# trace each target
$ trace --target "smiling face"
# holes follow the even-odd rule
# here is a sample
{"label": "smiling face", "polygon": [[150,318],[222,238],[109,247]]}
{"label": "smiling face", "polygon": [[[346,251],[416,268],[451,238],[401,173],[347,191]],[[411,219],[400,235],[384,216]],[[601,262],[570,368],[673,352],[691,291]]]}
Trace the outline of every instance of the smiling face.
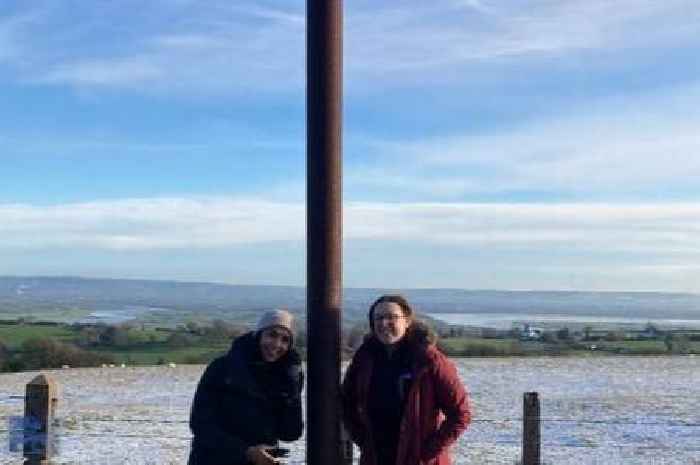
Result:
{"label": "smiling face", "polygon": [[291,345],[292,337],[289,331],[285,328],[278,326],[272,326],[261,331],[260,338],[260,350],[262,358],[266,362],[274,362],[278,360],[287,353]]}
{"label": "smiling face", "polygon": [[374,309],[372,319],[373,333],[379,341],[386,345],[393,345],[400,341],[405,335],[412,322],[411,318],[405,314],[399,304],[392,302],[380,302]]}

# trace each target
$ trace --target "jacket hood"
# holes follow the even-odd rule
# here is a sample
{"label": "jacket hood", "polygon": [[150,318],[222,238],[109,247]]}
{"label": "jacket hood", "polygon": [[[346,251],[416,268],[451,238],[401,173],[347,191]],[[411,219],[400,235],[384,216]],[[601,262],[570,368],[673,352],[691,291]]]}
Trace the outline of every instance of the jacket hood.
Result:
{"label": "jacket hood", "polygon": [[436,344],[437,340],[437,335],[425,322],[416,320],[411,325],[406,336],[407,341],[412,345],[425,347]]}

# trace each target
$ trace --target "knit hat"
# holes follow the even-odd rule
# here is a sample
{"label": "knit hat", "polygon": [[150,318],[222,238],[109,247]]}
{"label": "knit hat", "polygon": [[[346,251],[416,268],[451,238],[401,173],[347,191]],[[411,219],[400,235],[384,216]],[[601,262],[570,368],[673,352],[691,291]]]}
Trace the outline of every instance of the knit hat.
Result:
{"label": "knit hat", "polygon": [[270,327],[277,326],[287,329],[294,338],[295,333],[294,316],[288,311],[281,309],[275,309],[264,313],[260,318],[257,325],[256,330],[258,333]]}

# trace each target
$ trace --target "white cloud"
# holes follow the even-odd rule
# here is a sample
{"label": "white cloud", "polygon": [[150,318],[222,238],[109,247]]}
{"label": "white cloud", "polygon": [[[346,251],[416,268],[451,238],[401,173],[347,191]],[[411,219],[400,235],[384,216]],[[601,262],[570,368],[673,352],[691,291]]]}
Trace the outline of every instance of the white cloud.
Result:
{"label": "white cloud", "polygon": [[689,253],[697,257],[700,251],[700,204],[638,205],[567,204],[351,204],[347,211],[347,237],[353,238],[409,240],[427,243],[459,244],[476,243],[490,247],[515,246],[545,254],[548,246],[561,246],[601,253],[631,251],[639,254],[652,253]]}
{"label": "white cloud", "polygon": [[102,60],[95,60],[63,65],[53,70],[37,82],[50,83],[59,83],[70,82],[76,85],[85,85],[134,86],[160,79],[165,76],[165,71],[146,57],[135,57],[124,59]]}
{"label": "white cloud", "polygon": [[116,249],[206,248],[237,244],[284,240],[299,240],[303,238],[303,206],[259,201],[216,199],[193,200],[178,198],[156,198],[82,203],[51,206],[7,205],[0,207],[0,237],[4,239],[3,247],[49,248],[54,247],[78,247]]}
{"label": "white cloud", "polygon": [[235,10],[245,15],[249,15],[263,19],[277,21],[292,23],[304,27],[306,19],[304,12],[297,12],[296,9],[291,11],[277,8],[273,8],[251,5],[246,5],[246,8],[234,7]]}
{"label": "white cloud", "polygon": [[[688,254],[700,258],[700,204],[605,205],[601,204],[528,204],[348,203],[344,209],[345,221],[344,234],[346,239],[414,241],[425,244],[482,244],[495,247],[512,246],[528,248],[545,254],[548,246],[570,246],[602,252],[632,251],[636,253]],[[77,246],[116,249],[203,248],[275,241],[304,241],[305,208],[303,204],[219,197],[194,199],[176,198],[130,199],[49,206],[17,205],[0,205],[0,243],[4,248],[23,247],[31,248]]]}
{"label": "white cloud", "polygon": [[[345,263],[348,286],[501,288],[524,289],[584,289],[671,290],[700,292],[700,204],[557,204],[379,203],[346,203],[344,210]],[[229,275],[236,282],[267,282],[303,284],[303,279],[274,271],[293,267],[298,274],[305,237],[305,209],[303,203],[220,197],[130,199],[49,206],[0,204],[0,253],[6,273],[93,274],[115,276],[169,277],[220,281]],[[225,257],[240,257],[234,275]],[[170,257],[179,266],[171,270],[165,257]],[[51,256],[50,264],[41,258]]]}
{"label": "white cloud", "polygon": [[[408,188],[433,198],[452,198],[477,193],[495,193],[511,191],[547,191],[570,194],[611,193],[615,195],[666,187],[691,189],[695,187],[700,175],[700,137],[697,132],[700,121],[700,87],[696,84],[654,95],[636,96],[588,103],[588,107],[571,113],[527,123],[515,128],[501,128],[490,133],[452,135],[407,142],[375,142],[367,145],[378,157],[379,162],[371,166],[355,165],[349,170],[349,179],[353,186],[381,186],[385,188]],[[397,173],[396,167],[399,162],[402,169]]]}

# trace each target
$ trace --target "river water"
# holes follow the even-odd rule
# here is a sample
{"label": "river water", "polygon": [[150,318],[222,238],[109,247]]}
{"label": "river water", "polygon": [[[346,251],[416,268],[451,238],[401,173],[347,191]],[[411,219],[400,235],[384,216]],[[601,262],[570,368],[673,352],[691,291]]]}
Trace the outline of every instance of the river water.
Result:
{"label": "river water", "polygon": [[[534,391],[540,394],[542,427],[542,456],[544,465],[700,465],[700,357],[668,357],[514,358],[484,358],[454,359],[461,377],[471,393],[474,416],[473,424],[452,449],[455,465],[515,464],[520,454],[523,392]],[[91,369],[70,369],[48,372],[60,385],[55,436],[58,452],[53,464],[132,464],[136,465],[185,464],[190,438],[187,421],[191,398],[204,366],[164,366]],[[11,450],[13,420],[22,415],[24,386],[35,373],[0,374],[0,464],[21,464],[21,452]],[[292,444],[291,464],[303,464],[304,440]]]}
{"label": "river water", "polygon": [[590,326],[598,329],[605,328],[616,328],[620,327],[642,329],[649,324],[654,324],[657,328],[668,329],[683,329],[700,330],[700,319],[673,319],[626,317],[609,317],[577,315],[551,314],[481,313],[430,313],[430,317],[452,325],[459,325],[507,330],[515,326],[520,326],[524,324],[543,325],[552,328],[568,327],[572,329],[580,329],[586,326]]}

